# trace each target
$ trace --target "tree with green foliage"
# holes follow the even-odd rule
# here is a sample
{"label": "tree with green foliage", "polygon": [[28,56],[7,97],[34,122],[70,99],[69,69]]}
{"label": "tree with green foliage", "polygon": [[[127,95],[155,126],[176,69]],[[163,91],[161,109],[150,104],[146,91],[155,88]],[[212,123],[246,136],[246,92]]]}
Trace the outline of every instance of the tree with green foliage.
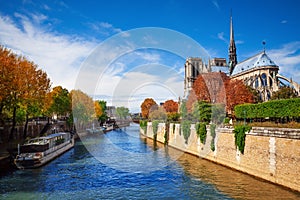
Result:
{"label": "tree with green foliage", "polygon": [[154,120],[159,120],[166,121],[167,119],[167,115],[164,109],[165,108],[160,107],[156,110],[150,111],[149,115],[149,119],[153,121]]}
{"label": "tree with green foliage", "polygon": [[180,115],[179,113],[167,113],[167,121],[171,122],[175,122],[179,121]]}
{"label": "tree with green foliage", "polygon": [[129,115],[129,109],[125,107],[121,106],[123,107],[117,107],[116,110],[116,114],[118,118],[123,120],[127,118]]}
{"label": "tree with green foliage", "polygon": [[211,120],[212,109],[211,104],[208,103],[204,101],[198,101],[194,103],[193,108],[193,115],[195,119],[200,122],[205,122],[209,123]]}
{"label": "tree with green foliage", "polygon": [[107,102],[103,100],[98,100],[100,101],[97,101],[101,108],[102,112],[102,113],[98,118],[98,122],[99,120],[101,127],[104,123],[105,122],[106,122],[108,118],[106,111],[107,107]]}
{"label": "tree with green foliage", "polygon": [[89,126],[91,122],[95,119],[95,115],[94,102],[92,98],[85,93],[80,90],[72,90],[70,93],[70,94],[72,101],[72,111],[74,118],[74,120],[77,130],[85,129],[87,125],[88,126]]}
{"label": "tree with green foliage", "polygon": [[71,109],[71,98],[69,92],[66,88],[62,88],[62,86],[56,86],[58,87],[54,87],[50,93],[48,95],[47,110],[45,111],[49,117],[49,115],[51,116],[56,115],[65,117],[70,115],[72,110]]}
{"label": "tree with green foliage", "polygon": [[282,87],[278,90],[279,91],[274,92],[271,98],[273,100],[286,99],[295,98],[297,97],[297,93],[296,92],[293,88],[286,86]]}

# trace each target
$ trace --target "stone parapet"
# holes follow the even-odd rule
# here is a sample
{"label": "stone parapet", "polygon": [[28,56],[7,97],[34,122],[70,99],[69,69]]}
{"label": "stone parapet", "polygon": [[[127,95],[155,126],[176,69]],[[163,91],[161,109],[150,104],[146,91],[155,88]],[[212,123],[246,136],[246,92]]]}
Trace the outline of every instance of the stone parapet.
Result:
{"label": "stone parapet", "polygon": [[266,127],[252,127],[252,129],[248,134],[250,135],[263,136],[280,138],[295,139],[300,139],[300,129],[281,128]]}
{"label": "stone parapet", "polygon": [[[177,149],[214,162],[269,181],[295,190],[300,191],[300,130],[298,129],[279,128],[259,127],[253,127],[251,131],[246,134],[244,154],[243,154],[236,148],[233,127],[217,128],[215,138],[214,140],[210,134],[210,126],[207,127],[207,136],[204,144],[201,143],[196,133],[195,125],[191,125],[190,129],[191,133],[187,141],[183,137],[180,124],[176,124],[170,123],[169,127],[165,127],[165,124],[161,123],[158,128],[157,137],[157,142],[165,143],[165,137],[166,129],[169,129],[168,145]],[[154,139],[152,124],[148,122],[147,131],[145,134],[142,130],[141,133],[142,134],[149,138]],[[215,147],[214,152],[211,148],[212,142]]]}

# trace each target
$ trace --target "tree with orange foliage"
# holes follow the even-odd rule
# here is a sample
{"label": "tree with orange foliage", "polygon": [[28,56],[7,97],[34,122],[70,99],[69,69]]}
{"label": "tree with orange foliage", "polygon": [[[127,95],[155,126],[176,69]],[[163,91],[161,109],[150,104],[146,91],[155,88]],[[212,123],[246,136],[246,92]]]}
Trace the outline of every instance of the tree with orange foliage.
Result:
{"label": "tree with orange foliage", "polygon": [[163,107],[167,115],[167,119],[170,121],[178,121],[178,120],[180,116],[180,114],[178,112],[178,105],[179,107],[178,103],[172,100],[168,100],[164,102]]}
{"label": "tree with orange foliage", "polygon": [[148,119],[149,115],[150,112],[154,110],[158,109],[158,106],[156,102],[151,98],[146,98],[142,104],[141,105],[141,109],[142,117],[146,119]]}
{"label": "tree with orange foliage", "polygon": [[19,76],[22,80],[19,84],[18,92],[21,94],[18,100],[16,98],[16,101],[21,103],[22,107],[25,112],[25,123],[23,135],[24,140],[27,136],[27,131],[29,116],[33,117],[41,113],[42,109],[45,99],[45,97],[50,88],[50,79],[48,78],[46,73],[36,67],[38,66],[33,63],[34,62],[30,62],[23,58],[19,64],[20,65],[19,69],[21,69]]}
{"label": "tree with orange foliage", "polygon": [[46,98],[47,98],[47,102],[45,102],[44,109],[45,107],[45,112],[44,112],[48,117],[52,117],[54,114],[59,115],[64,117],[71,114],[71,98],[69,92],[66,88],[62,88],[62,86],[57,86],[53,88],[51,92],[47,93]]}
{"label": "tree with orange foliage", "polygon": [[226,105],[227,112],[230,114],[233,114],[234,108],[237,105],[247,103],[253,103],[254,101],[254,96],[253,94],[245,85],[242,80],[230,80],[230,83],[227,90],[226,91],[227,104]]}
{"label": "tree with orange foliage", "polygon": [[77,130],[82,130],[86,128],[89,126],[91,122],[95,119],[95,115],[94,102],[92,98],[80,90],[72,90],[70,93],[72,101],[72,111],[74,118],[74,120],[76,127]]}
{"label": "tree with orange foliage", "polygon": [[163,107],[167,113],[171,113],[178,112],[178,103],[173,100],[168,100],[164,102]]}
{"label": "tree with orange foliage", "polygon": [[5,109],[9,109],[10,99],[10,94],[12,90],[13,85],[11,84],[14,78],[13,74],[13,70],[16,64],[16,59],[17,61],[16,55],[14,54],[9,50],[1,46],[0,47],[0,92],[0,119],[4,118],[3,117],[3,110]]}
{"label": "tree with orange foliage", "polygon": [[94,101],[95,116],[98,120],[100,117],[101,115],[102,117],[103,111],[101,105],[100,107],[99,101]]}
{"label": "tree with orange foliage", "polygon": [[209,90],[204,79],[204,74],[200,74],[195,81],[192,88],[194,97],[192,98],[197,98],[195,99],[200,100],[210,102],[211,100]]}
{"label": "tree with orange foliage", "polygon": [[35,115],[40,111],[46,95],[50,87],[50,81],[46,73],[36,67],[38,66],[32,62],[28,61],[25,57],[19,56],[13,53],[9,50],[1,46],[0,47],[0,88],[1,92],[0,99],[0,117],[2,118],[3,109],[12,114],[12,125],[9,137],[12,140],[15,129],[17,117],[17,111],[20,110],[25,114],[26,120],[24,131],[24,137],[26,137],[26,133],[29,115]]}
{"label": "tree with orange foliage", "polygon": [[225,104],[227,112],[231,114],[235,105],[245,103],[252,103],[254,100],[253,94],[249,90],[244,84],[241,80],[231,80],[225,73],[221,72],[212,72],[210,73],[206,73],[200,74],[194,83],[193,87],[188,99],[187,104],[188,111],[191,112],[193,104],[197,101],[203,101],[220,104]]}

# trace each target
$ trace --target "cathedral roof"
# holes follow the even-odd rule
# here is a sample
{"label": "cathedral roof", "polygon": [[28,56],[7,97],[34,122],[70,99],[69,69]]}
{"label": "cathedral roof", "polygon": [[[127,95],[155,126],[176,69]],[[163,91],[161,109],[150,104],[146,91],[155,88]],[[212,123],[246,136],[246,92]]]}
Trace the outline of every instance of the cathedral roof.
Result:
{"label": "cathedral roof", "polygon": [[235,66],[233,71],[232,74],[233,75],[239,74],[239,73],[247,71],[252,69],[257,68],[268,66],[271,66],[278,67],[275,63],[275,62],[271,60],[267,54],[263,51],[239,63]]}

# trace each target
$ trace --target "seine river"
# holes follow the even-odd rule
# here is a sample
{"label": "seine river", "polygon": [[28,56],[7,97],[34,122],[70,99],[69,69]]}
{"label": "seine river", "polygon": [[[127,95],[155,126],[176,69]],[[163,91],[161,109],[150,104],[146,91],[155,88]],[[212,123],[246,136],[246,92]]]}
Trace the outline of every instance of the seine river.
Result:
{"label": "seine river", "polygon": [[0,199],[116,199],[300,199],[300,194],[284,188],[210,162],[160,145],[139,136],[139,126],[132,125],[124,130],[112,131],[106,134],[83,138],[77,142],[74,148],[41,168],[29,170],[16,170],[0,178]]}

